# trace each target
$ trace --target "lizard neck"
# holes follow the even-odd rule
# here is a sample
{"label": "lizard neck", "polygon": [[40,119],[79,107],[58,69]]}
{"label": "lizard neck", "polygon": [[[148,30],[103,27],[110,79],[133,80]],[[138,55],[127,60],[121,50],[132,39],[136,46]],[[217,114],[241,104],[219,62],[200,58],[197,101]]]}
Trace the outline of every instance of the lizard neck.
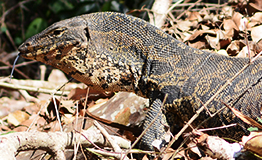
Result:
{"label": "lizard neck", "polygon": [[[67,74],[79,81],[84,83],[93,88],[97,90],[106,91],[120,91],[135,92],[136,85],[139,77],[141,73],[141,67],[140,63],[134,63],[134,60],[130,62],[123,57],[122,58],[118,58],[112,55],[104,54],[96,48],[92,41],[88,43],[89,48],[85,47],[75,47],[68,49],[60,50],[56,50],[57,53],[48,54],[53,57],[48,57],[45,63],[53,66],[62,70]],[[43,60],[42,57],[39,61]]]}

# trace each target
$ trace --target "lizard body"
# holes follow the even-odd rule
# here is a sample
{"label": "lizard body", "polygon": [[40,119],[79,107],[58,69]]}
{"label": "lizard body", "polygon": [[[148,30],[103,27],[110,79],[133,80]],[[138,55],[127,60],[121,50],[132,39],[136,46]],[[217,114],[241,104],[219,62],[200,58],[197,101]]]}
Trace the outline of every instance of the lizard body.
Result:
{"label": "lizard body", "polygon": [[[150,102],[150,106],[144,124],[145,129],[154,118],[160,110],[161,114],[147,132],[142,139],[141,146],[144,149],[153,149],[151,144],[154,139],[161,139],[165,131],[164,125],[168,124],[173,132],[175,126],[182,126],[195,114],[197,109],[201,106],[200,99],[204,104],[222,86],[244,66],[249,62],[249,58],[234,58],[207,52],[192,48],[180,42],[161,30],[138,18],[118,13],[110,12],[96,13],[79,16],[61,21],[52,25],[40,33],[26,40],[19,48],[20,53],[24,58],[33,59],[53,66],[62,70],[74,78],[98,90],[109,91],[123,91],[134,92],[141,96],[149,98]],[[254,119],[261,117],[260,111],[262,102],[261,94],[262,90],[262,85],[261,81],[262,75],[262,59],[259,58],[249,66],[223,91],[207,106],[210,112],[214,113],[223,107],[222,101],[239,110],[244,114]],[[202,126],[207,127],[214,127],[234,123],[238,123],[241,125],[234,128],[224,129],[216,131],[216,134],[229,137],[235,137],[240,138],[245,132],[242,127],[245,126],[228,108],[219,113],[209,121]],[[205,110],[194,122],[195,126],[210,116]],[[160,108],[167,93],[168,96],[162,112]]]}

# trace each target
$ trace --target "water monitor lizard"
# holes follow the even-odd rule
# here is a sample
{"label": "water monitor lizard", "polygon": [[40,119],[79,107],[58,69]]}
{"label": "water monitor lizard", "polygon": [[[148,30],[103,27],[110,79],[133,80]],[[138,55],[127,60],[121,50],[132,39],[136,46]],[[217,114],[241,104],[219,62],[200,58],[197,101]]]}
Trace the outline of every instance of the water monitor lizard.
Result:
{"label": "water monitor lizard", "polygon": [[[160,139],[165,132],[165,125],[168,124],[171,128],[172,132],[176,126],[182,126],[195,114],[197,109],[201,106],[201,101],[204,103],[224,84],[240,70],[243,66],[249,63],[249,58],[234,58],[217,54],[210,53],[192,48],[180,42],[164,32],[143,20],[124,14],[109,12],[104,13],[96,13],[78,16],[55,23],[40,33],[28,39],[19,47],[20,55],[28,59],[36,60],[60,69],[69,75],[95,89],[105,91],[122,91],[135,92],[136,94],[150,99],[150,106],[144,124],[145,129],[154,118],[160,110],[161,114],[143,137],[141,141],[141,146],[147,149],[153,149],[151,144],[154,139]],[[224,106],[222,102],[232,106],[239,110],[244,114],[252,118],[256,119],[261,116],[260,110],[261,110],[262,99],[261,95],[262,89],[262,59],[260,57],[251,64],[224,90],[206,107],[213,113]],[[236,123],[240,124],[236,127],[218,130],[215,133],[219,135],[231,137],[239,137],[245,133],[244,124],[229,109],[225,109],[203,125],[203,127],[212,127]],[[205,110],[194,122],[193,125],[197,125],[210,116]],[[161,105],[166,94],[168,94],[163,110],[160,109]]]}

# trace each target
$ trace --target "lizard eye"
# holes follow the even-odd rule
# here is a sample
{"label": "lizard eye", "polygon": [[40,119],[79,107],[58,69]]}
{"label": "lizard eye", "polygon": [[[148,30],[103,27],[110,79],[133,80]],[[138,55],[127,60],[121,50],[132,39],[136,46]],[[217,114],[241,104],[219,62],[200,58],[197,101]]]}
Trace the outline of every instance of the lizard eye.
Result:
{"label": "lizard eye", "polygon": [[57,30],[53,31],[53,34],[58,37],[62,36],[62,32],[63,33],[65,29],[55,29]]}
{"label": "lizard eye", "polygon": [[55,30],[54,33],[55,35],[59,35],[62,31],[63,30]]}

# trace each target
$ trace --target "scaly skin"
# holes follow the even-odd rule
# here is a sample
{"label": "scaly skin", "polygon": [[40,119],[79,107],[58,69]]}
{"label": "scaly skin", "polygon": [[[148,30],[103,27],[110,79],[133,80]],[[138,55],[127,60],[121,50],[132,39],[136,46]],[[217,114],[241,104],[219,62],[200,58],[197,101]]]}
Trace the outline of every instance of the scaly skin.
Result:
{"label": "scaly skin", "polygon": [[[229,78],[234,76],[245,64],[249,63],[249,59],[245,58],[234,58],[206,52],[192,48],[178,41],[157,28],[138,18],[122,14],[109,12],[110,13],[97,13],[80,16],[58,22],[52,25],[40,33],[26,40],[19,48],[20,53],[24,58],[37,60],[60,69],[74,78],[98,90],[109,91],[123,91],[134,92],[139,95],[150,99],[150,107],[144,123],[144,129],[152,121],[160,110],[165,94],[169,94],[161,114],[142,139],[141,144],[142,149],[153,149],[151,144],[154,139],[160,139],[165,132],[164,125],[169,125],[172,132],[176,126],[181,126],[192,117],[201,105],[200,99],[204,104]],[[223,91],[207,106],[212,114],[223,107],[222,101],[236,108],[249,117],[256,119],[261,116],[260,112],[262,87],[261,82],[262,72],[261,61],[260,57],[245,70]],[[238,127],[213,131],[215,134],[230,137],[238,138],[245,133],[245,126],[229,109],[225,109],[202,126],[205,127],[213,127],[235,123],[239,123]],[[193,124],[195,126],[210,116],[204,110]]]}

